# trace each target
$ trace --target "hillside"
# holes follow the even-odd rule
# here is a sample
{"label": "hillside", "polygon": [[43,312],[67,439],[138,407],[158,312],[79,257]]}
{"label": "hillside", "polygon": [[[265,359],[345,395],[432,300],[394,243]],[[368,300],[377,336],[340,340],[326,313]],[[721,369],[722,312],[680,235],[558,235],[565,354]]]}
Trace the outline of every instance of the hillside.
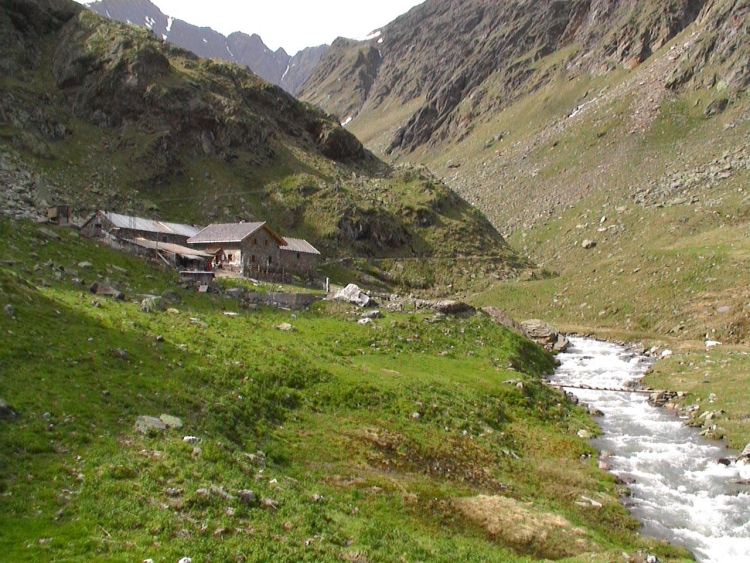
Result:
{"label": "hillside", "polygon": [[[237,297],[180,290],[173,274],[78,236],[75,231],[0,219],[0,361],[3,367],[0,390],[0,552],[6,561],[177,561],[181,559],[234,561],[391,562],[395,551],[406,560],[523,562],[564,558],[570,561],[644,561],[647,553],[666,561],[686,561],[686,553],[635,534],[638,527],[619,502],[615,479],[598,469],[593,448],[576,434],[596,429],[586,412],[540,381],[555,365],[551,355],[484,316],[449,317],[410,312],[390,313],[363,326],[357,307],[323,302],[304,312],[246,309]],[[91,295],[86,288],[92,280],[115,285],[124,294],[122,301]]]}
{"label": "hillside", "polygon": [[225,36],[208,27],[200,27],[166,15],[149,0],[99,0],[86,5],[89,9],[103,16],[122,22],[141,26],[152,32],[155,36],[204,58],[227,60],[248,68],[266,81],[280,86],[289,93],[294,94],[309,76],[327,49],[327,45],[306,48],[294,55],[288,55],[283,48],[273,51],[264,44],[260,36],[237,32]]}
{"label": "hillside", "polygon": [[[427,172],[413,167],[392,168],[365,151],[360,142],[320,110],[303,103],[234,64],[203,59],[155,38],[148,31],[106,20],[69,2],[55,0],[45,3],[26,1],[1,3],[3,63],[7,74],[0,83],[0,138],[5,182],[12,188],[4,191],[6,214],[36,217],[47,203],[68,202],[80,218],[99,208],[197,223],[265,219],[280,231],[311,240],[331,258],[373,257],[391,259],[489,257],[484,273],[509,276],[518,259],[484,217]],[[414,273],[414,283],[423,287],[430,282]],[[396,270],[387,276],[392,280],[402,277]]]}

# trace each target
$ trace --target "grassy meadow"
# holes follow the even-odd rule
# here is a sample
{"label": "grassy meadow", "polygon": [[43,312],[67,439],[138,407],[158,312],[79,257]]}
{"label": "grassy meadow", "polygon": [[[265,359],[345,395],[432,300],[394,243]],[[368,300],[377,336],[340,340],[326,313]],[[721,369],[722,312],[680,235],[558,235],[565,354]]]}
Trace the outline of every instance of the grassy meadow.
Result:
{"label": "grassy meadow", "polygon": [[[368,325],[357,324],[358,312],[345,305],[323,302],[304,312],[242,309],[238,300],[178,290],[174,273],[83,239],[75,231],[5,221],[0,224],[4,246],[0,262],[0,395],[19,415],[0,422],[0,561],[176,561],[184,556],[199,561],[528,561],[542,558],[595,561],[619,561],[623,553],[654,553],[673,561],[687,554],[636,535],[638,525],[618,502],[618,483],[597,467],[593,449],[576,435],[581,429],[596,430],[586,414],[540,380],[555,367],[552,356],[480,315],[458,318],[393,313]],[[185,427],[143,434],[135,431],[136,416],[179,416]],[[126,296],[119,301],[92,295],[87,288],[95,281],[115,284]],[[139,302],[149,295],[165,295],[165,310],[143,313]]]}

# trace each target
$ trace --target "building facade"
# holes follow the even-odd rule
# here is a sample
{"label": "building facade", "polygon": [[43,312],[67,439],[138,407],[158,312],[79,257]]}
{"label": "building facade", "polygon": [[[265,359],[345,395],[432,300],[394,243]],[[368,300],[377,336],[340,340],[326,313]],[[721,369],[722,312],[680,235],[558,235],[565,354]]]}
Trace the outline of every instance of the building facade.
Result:
{"label": "building facade", "polygon": [[256,223],[216,224],[210,225],[188,240],[189,246],[224,257],[224,262],[219,266],[239,272],[248,277],[282,281],[290,280],[292,275],[297,275],[310,278],[315,276],[320,253],[311,245],[304,240],[281,237],[264,222]]}

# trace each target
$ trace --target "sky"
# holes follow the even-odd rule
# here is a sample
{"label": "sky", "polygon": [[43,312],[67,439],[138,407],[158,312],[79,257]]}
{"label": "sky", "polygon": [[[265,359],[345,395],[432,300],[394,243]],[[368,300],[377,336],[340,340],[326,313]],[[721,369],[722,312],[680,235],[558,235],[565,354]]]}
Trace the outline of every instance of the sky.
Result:
{"label": "sky", "polygon": [[[291,56],[306,47],[332,43],[339,36],[362,39],[425,0],[212,0],[208,1],[188,0],[151,0],[165,14],[185,21],[194,25],[210,27],[225,35],[238,31],[259,35],[267,46],[274,50],[283,47]],[[82,3],[89,3],[89,0],[77,0]]]}

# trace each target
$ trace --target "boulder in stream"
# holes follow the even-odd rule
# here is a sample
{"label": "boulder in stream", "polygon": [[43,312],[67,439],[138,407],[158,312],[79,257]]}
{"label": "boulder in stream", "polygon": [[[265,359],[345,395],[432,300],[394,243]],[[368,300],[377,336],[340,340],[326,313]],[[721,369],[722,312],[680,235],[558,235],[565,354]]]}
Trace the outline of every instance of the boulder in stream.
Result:
{"label": "boulder in stream", "polygon": [[570,343],[566,337],[549,324],[537,319],[522,321],[520,325],[526,337],[534,341],[549,351],[564,352],[569,347]]}

